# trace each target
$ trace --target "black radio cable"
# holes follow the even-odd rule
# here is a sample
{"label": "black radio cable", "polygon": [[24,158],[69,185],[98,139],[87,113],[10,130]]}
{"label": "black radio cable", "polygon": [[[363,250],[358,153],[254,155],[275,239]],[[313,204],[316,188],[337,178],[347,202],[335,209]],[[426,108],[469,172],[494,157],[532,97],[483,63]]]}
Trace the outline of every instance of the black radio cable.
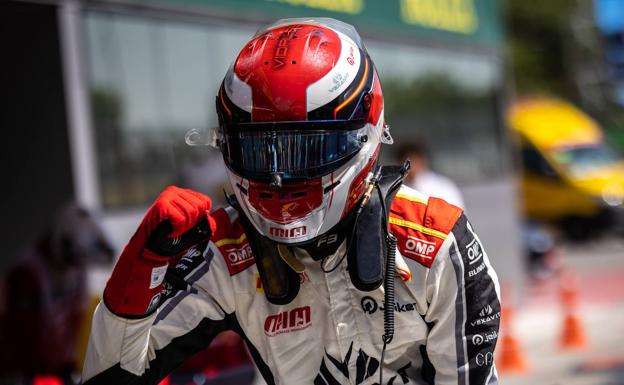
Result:
{"label": "black radio cable", "polygon": [[392,342],[394,335],[395,313],[394,315],[395,291],[395,260],[396,254],[397,240],[395,236],[389,232],[387,220],[388,216],[381,190],[377,185],[377,189],[382,205],[384,223],[383,227],[386,234],[386,240],[387,254],[386,267],[384,281],[384,333],[382,336],[383,345],[380,360],[380,365],[379,384],[383,385],[383,373],[385,353],[388,344]]}

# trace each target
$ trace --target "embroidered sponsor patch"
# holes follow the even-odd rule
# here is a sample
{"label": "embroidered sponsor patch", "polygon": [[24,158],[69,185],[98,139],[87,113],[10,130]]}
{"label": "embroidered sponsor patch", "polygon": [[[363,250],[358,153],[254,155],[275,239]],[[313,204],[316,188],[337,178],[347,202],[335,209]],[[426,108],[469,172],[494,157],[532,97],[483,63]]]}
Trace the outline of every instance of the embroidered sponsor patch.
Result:
{"label": "embroidered sponsor patch", "polygon": [[311,325],[311,311],[310,306],[304,306],[290,310],[289,310],[276,314],[268,316],[265,321],[264,328],[265,334],[268,336],[275,336],[279,334],[288,333],[305,329]]}
{"label": "embroidered sponsor patch", "polygon": [[422,233],[414,229],[398,225],[391,225],[391,230],[396,237],[398,242],[398,249],[403,257],[416,261],[427,267],[431,266],[438,251],[443,243],[443,239],[442,239]]}
{"label": "embroidered sponsor patch", "polygon": [[431,259],[435,256],[436,246],[435,242],[431,242],[417,237],[408,235],[405,244],[404,253],[407,254],[427,259]]}
{"label": "embroidered sponsor patch", "polygon": [[230,275],[234,275],[246,269],[255,263],[252,250],[248,242],[246,241],[239,245],[230,245],[222,246],[220,249],[226,261]]}

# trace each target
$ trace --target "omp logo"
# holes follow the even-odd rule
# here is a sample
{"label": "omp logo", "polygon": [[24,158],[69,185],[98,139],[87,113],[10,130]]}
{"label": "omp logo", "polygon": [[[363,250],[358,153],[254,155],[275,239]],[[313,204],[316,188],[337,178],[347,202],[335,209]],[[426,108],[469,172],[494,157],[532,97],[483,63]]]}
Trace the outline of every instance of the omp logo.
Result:
{"label": "omp logo", "polygon": [[239,248],[234,247],[225,249],[226,256],[230,262],[232,266],[236,266],[247,262],[253,259],[253,254],[249,243],[246,243]]}
{"label": "omp logo", "polygon": [[408,236],[408,237],[405,243],[405,253],[411,254],[427,259],[432,259],[436,248],[434,242],[427,241],[413,236]]}
{"label": "omp logo", "polygon": [[191,248],[185,253],[181,259],[191,259],[201,255],[202,254],[201,250],[195,248]]}
{"label": "omp logo", "polygon": [[481,259],[483,255],[481,247],[479,243],[476,239],[473,239],[473,241],[469,243],[466,247],[467,253],[468,254],[469,264],[473,264],[480,260]]}
{"label": "omp logo", "polygon": [[485,317],[491,315],[493,311],[492,307],[488,304],[479,312],[479,317]]}
{"label": "omp logo", "polygon": [[292,238],[298,238],[306,235],[307,231],[307,226],[294,227],[296,228],[287,229],[272,227],[270,229],[270,235],[274,236],[274,237],[291,239]]}
{"label": "omp logo", "polygon": [[274,336],[280,334],[301,330],[307,328],[311,323],[311,313],[310,306],[306,306],[279,313],[274,315],[270,315],[265,319],[264,329],[266,336]]}
{"label": "omp logo", "polygon": [[278,39],[277,44],[273,58],[273,68],[279,68],[285,65],[285,59],[287,55],[290,41],[297,31],[301,29],[302,27],[298,25],[294,25],[285,31],[281,33]]}

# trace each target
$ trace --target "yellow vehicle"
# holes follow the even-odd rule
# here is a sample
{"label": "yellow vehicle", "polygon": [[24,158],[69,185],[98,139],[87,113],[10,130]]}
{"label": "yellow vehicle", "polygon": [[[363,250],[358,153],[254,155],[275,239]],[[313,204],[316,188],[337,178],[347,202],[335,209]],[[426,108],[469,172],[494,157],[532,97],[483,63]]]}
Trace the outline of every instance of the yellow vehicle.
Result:
{"label": "yellow vehicle", "polygon": [[533,220],[555,222],[562,224],[570,235],[578,237],[587,236],[592,229],[602,229],[606,226],[613,226],[622,217],[624,210],[624,161],[606,144],[600,127],[594,120],[573,105],[560,100],[548,98],[540,98],[521,101],[514,104],[508,112],[508,124],[518,136],[522,159],[522,174],[521,191],[523,207],[528,218]]}

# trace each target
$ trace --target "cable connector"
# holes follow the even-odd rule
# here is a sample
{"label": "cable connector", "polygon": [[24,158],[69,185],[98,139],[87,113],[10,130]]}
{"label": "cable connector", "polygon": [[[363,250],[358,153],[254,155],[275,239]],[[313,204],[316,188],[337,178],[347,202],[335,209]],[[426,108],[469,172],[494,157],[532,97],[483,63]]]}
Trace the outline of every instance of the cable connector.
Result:
{"label": "cable connector", "polygon": [[372,195],[374,189],[377,185],[381,177],[381,167],[378,167],[376,173],[370,178],[369,183],[365,192],[359,204],[358,211],[358,215],[366,205],[370,199]]}

